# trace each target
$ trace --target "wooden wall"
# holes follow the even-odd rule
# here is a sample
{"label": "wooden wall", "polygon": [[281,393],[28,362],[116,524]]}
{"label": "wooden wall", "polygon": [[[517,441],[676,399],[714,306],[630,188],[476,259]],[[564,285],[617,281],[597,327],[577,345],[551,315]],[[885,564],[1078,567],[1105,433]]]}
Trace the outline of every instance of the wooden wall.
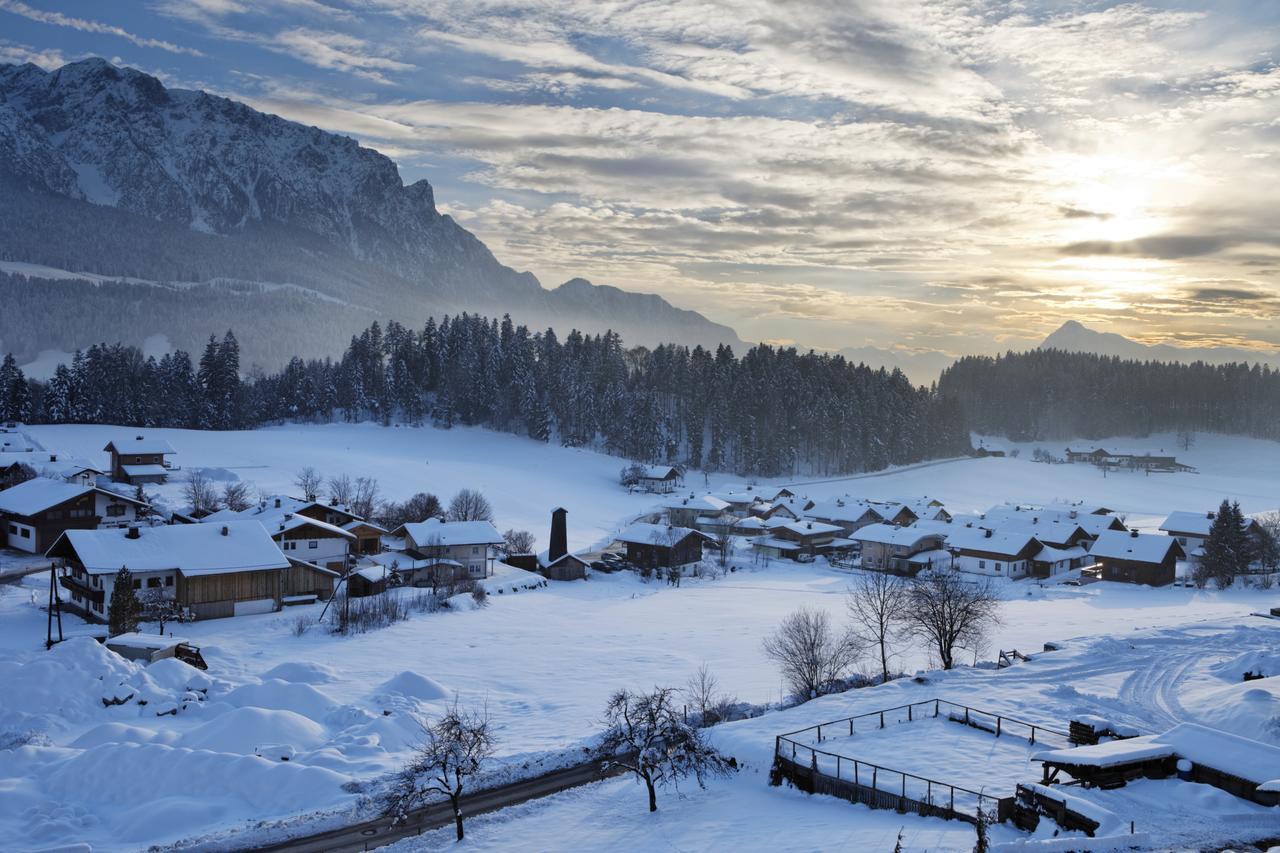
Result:
{"label": "wooden wall", "polygon": [[179,604],[191,606],[221,602],[247,601],[268,598],[279,599],[284,572],[277,570],[264,570],[189,577],[179,574],[176,593]]}

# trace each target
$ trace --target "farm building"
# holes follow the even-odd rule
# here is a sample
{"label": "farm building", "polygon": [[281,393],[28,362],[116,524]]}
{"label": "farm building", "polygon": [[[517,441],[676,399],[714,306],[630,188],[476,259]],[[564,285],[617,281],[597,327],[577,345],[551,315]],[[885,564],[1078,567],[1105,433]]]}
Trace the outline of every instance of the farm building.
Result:
{"label": "farm building", "polygon": [[149,439],[140,434],[132,437],[126,436],[111,440],[104,448],[110,458],[109,472],[112,480],[131,484],[162,483],[166,481],[172,467],[168,457],[176,453],[172,446],[164,439]]}
{"label": "farm building", "polygon": [[639,467],[633,488],[643,491],[658,494],[665,494],[673,492],[683,484],[683,476],[677,467],[665,465],[644,465]]}
{"label": "farm building", "polygon": [[687,496],[673,496],[664,500],[660,505],[665,512],[668,522],[674,526],[691,527],[699,526],[699,520],[706,519],[705,523],[717,524],[722,521],[730,506],[725,500],[710,494],[697,496],[690,492]]}
{"label": "farm building", "polygon": [[882,523],[887,521],[878,508],[863,500],[846,496],[817,502],[811,502],[804,510],[804,516],[826,524],[840,526],[843,536],[849,536],[856,531],[871,524]]}
{"label": "farm building", "polygon": [[687,565],[701,560],[704,543],[712,542],[711,537],[697,530],[666,525],[637,522],[616,536],[616,540],[626,546],[627,560],[637,566],[655,568]]}
{"label": "farm building", "polygon": [[71,595],[71,606],[91,619],[107,621],[115,575],[122,567],[130,569],[137,592],[158,591],[198,620],[279,610],[286,591],[286,576],[291,565],[261,523],[250,521],[231,521],[224,523],[64,531],[46,554],[63,562],[58,581]]}
{"label": "farm building", "polygon": [[551,580],[574,580],[585,579],[588,562],[569,552],[567,546],[567,510],[559,506],[552,511],[549,547],[546,552],[538,556],[538,571]]}
{"label": "farm building", "polygon": [[920,562],[910,559],[926,552],[937,552],[938,557],[947,553],[942,550],[944,534],[936,529],[898,526],[878,522],[854,532],[851,539],[861,544],[861,564],[863,568],[907,574],[913,574],[921,568]]}
{"label": "farm building", "polygon": [[995,528],[953,524],[946,534],[943,547],[953,556],[952,567],[956,570],[973,573],[1018,578],[1026,576],[1031,570],[1032,560],[1044,547],[1033,534],[1023,529],[1006,530],[1002,528]]}
{"label": "farm building", "polygon": [[[340,572],[345,572],[349,557],[356,545],[356,535],[334,523],[317,518],[316,503],[276,497],[242,511],[222,510],[201,518],[201,524],[220,524],[229,521],[256,521],[263,525],[286,556]],[[341,515],[329,514],[336,522],[341,520]],[[294,511],[297,509],[310,509],[310,514]]]}
{"label": "farm building", "polygon": [[16,475],[21,466],[26,466],[40,476],[63,481],[76,485],[91,486],[96,484],[96,478],[106,474],[86,460],[55,452],[35,451],[19,457],[13,458],[0,456],[0,483]]}
{"label": "farm building", "polygon": [[490,521],[468,521],[446,522],[433,518],[422,522],[407,523],[392,531],[393,536],[405,538],[405,553],[415,560],[433,561],[437,564],[447,565],[446,561],[455,561],[459,567],[457,574],[462,577],[481,578],[491,575],[497,547],[503,544],[504,539]]}
{"label": "farm building", "polygon": [[812,555],[852,547],[853,541],[843,537],[843,529],[839,526],[810,519],[793,520],[779,518],[765,522],[768,535],[753,541],[753,549],[768,557],[785,557],[794,558],[801,554]]}
{"label": "farm building", "polygon": [[[1183,548],[1188,559],[1197,560],[1202,554],[1202,547],[1210,532],[1216,513],[1211,511],[1201,513],[1181,511],[1175,511],[1160,525],[1159,530],[1176,539]],[[1243,528],[1248,535],[1256,540],[1266,535],[1257,519],[1245,517]]]}
{"label": "farm building", "polygon": [[1174,537],[1140,533],[1135,530],[1127,532],[1108,530],[1101,534],[1090,550],[1090,555],[1098,565],[1101,578],[1105,580],[1161,586],[1172,583],[1175,577],[1176,562],[1186,556],[1182,547]]}
{"label": "farm building", "polygon": [[92,530],[102,526],[130,524],[137,521],[139,511],[148,505],[133,498],[89,485],[79,485],[59,480],[37,477],[0,492],[0,543],[19,550],[37,554],[47,550],[64,531],[73,529]]}

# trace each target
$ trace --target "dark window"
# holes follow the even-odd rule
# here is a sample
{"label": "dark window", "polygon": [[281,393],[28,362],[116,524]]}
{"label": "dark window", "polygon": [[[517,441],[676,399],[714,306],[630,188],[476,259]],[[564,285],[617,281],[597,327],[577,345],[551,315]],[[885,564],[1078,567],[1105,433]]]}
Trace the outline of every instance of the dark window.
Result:
{"label": "dark window", "polygon": [[63,514],[62,510],[51,510],[46,514],[47,520],[57,520],[62,518]]}
{"label": "dark window", "polygon": [[106,515],[109,517],[119,517],[125,515],[126,506],[122,504],[111,504],[106,509]]}
{"label": "dark window", "polygon": [[161,586],[161,578],[151,577],[147,579],[147,588],[157,588]]}
{"label": "dark window", "polygon": [[137,590],[141,589],[141,579],[134,579],[132,583],[133,583],[133,589]]}
{"label": "dark window", "polygon": [[21,529],[20,534],[21,538],[31,538],[31,531],[28,529]]}
{"label": "dark window", "polygon": [[169,587],[173,586],[174,582],[173,576],[165,576],[165,587]]}

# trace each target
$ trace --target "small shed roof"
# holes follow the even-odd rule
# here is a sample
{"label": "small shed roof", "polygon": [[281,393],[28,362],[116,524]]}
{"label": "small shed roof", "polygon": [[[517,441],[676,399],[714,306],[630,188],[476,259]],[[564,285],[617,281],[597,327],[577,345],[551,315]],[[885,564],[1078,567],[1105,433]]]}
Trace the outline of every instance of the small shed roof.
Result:
{"label": "small shed roof", "polygon": [[120,466],[125,474],[130,477],[153,476],[166,476],[170,473],[169,469],[162,465],[156,464],[131,464]]}

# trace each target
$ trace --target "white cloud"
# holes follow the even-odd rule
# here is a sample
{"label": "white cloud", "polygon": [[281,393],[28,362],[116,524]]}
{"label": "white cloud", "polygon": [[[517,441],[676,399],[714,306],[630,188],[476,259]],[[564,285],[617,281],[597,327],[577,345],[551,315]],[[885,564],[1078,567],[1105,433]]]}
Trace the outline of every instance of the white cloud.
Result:
{"label": "white cloud", "polygon": [[139,36],[116,26],[90,20],[69,16],[61,13],[36,9],[16,0],[0,0],[0,9],[40,23],[69,28],[95,34],[109,35],[125,39],[140,47],[155,48],[173,53],[197,56],[204,56],[201,52],[195,49],[181,46],[165,41]]}

